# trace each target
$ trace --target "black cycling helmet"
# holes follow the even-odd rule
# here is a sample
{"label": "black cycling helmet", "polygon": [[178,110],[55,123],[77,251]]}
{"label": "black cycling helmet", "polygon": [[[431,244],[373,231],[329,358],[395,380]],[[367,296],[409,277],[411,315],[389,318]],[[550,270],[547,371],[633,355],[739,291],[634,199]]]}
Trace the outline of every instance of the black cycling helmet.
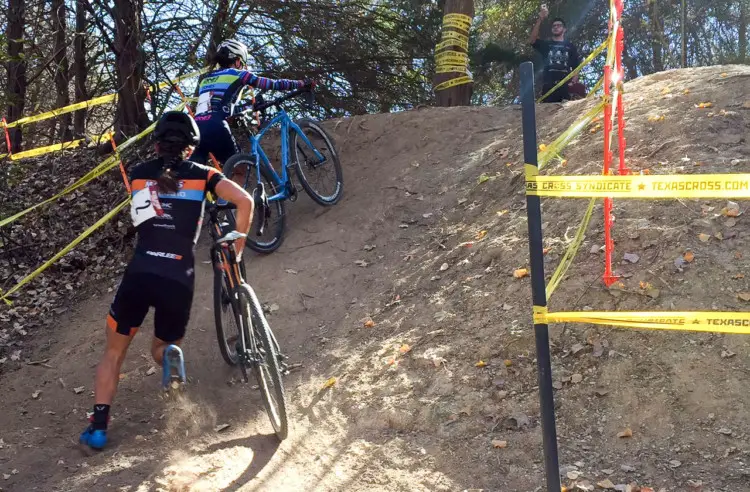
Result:
{"label": "black cycling helmet", "polygon": [[194,120],[190,115],[180,111],[168,111],[163,114],[157,123],[154,132],[154,136],[157,141],[181,143],[188,145],[198,145],[200,142],[200,132]]}

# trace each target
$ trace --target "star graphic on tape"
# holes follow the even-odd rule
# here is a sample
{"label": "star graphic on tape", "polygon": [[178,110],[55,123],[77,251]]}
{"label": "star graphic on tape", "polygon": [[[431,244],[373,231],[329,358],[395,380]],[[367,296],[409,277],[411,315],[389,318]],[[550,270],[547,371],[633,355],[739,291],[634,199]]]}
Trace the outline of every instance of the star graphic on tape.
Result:
{"label": "star graphic on tape", "polygon": [[692,321],[692,323],[698,325],[696,324],[700,324],[703,322],[699,319],[696,319]]}
{"label": "star graphic on tape", "polygon": [[644,191],[645,189],[645,184],[640,183],[638,187],[639,191]]}

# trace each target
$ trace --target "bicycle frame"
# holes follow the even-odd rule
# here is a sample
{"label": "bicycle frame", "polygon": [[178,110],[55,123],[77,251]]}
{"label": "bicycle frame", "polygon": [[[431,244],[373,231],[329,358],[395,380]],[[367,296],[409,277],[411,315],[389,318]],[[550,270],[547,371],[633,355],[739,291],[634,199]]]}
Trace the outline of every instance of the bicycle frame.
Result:
{"label": "bicycle frame", "polygon": [[[316,157],[322,163],[326,159],[309,140],[298,125],[294,123],[283,108],[279,108],[278,112],[265,127],[256,134],[249,137],[251,144],[251,153],[255,159],[257,178],[257,182],[261,184],[261,164],[269,171],[274,182],[280,191],[276,194],[268,197],[268,202],[290,199],[289,187],[290,180],[289,169],[289,134],[291,130],[301,137],[304,143],[313,149]],[[268,129],[280,124],[281,140],[281,176],[275,171],[261,145],[260,141]]]}

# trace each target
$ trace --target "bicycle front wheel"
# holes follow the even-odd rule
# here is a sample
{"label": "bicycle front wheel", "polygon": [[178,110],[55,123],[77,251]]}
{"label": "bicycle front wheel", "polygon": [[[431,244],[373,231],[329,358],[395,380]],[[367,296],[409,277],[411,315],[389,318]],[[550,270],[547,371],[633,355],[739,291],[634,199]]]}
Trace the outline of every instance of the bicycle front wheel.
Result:
{"label": "bicycle front wheel", "polygon": [[259,385],[265,407],[274,430],[279,440],[284,440],[288,435],[288,421],[284,387],[282,381],[278,354],[271,330],[263,313],[259,300],[251,287],[244,283],[238,291],[240,301],[245,311],[245,319],[250,321],[243,323],[245,331],[245,338],[248,343],[252,339],[257,343],[248,344],[256,349],[253,355],[256,359],[253,369]]}
{"label": "bicycle front wheel", "polygon": [[[218,255],[214,260],[214,310],[217,339],[222,357],[228,365],[233,366],[238,363],[237,343],[240,337],[241,315],[237,302],[233,302],[231,296],[232,290],[229,285],[227,273],[222,267],[223,263],[218,250],[214,249],[211,255]],[[241,275],[245,276],[244,257],[239,264]]]}
{"label": "bicycle front wheel", "polygon": [[[263,219],[261,207],[255,207],[254,215],[252,219],[251,230],[246,239],[246,246],[259,253],[268,254],[279,248],[283,240],[285,213],[283,200],[276,200],[269,203],[271,214],[268,220],[267,226],[262,236],[257,236],[257,226]],[[236,154],[227,160],[223,168],[223,172],[227,178],[232,179],[247,191],[252,194],[257,184],[257,174],[255,160],[250,154]],[[261,165],[261,176],[267,196],[273,196],[279,192],[277,187],[270,173],[265,167]],[[233,210],[230,217],[235,218]],[[235,222],[230,223],[234,226]]]}
{"label": "bicycle front wheel", "polygon": [[321,205],[328,206],[336,204],[341,198],[343,191],[343,174],[339,158],[333,143],[332,139],[318,123],[309,119],[304,119],[296,123],[313,146],[312,147],[296,132],[293,139],[295,161],[295,170],[300,182],[307,193],[314,201]]}

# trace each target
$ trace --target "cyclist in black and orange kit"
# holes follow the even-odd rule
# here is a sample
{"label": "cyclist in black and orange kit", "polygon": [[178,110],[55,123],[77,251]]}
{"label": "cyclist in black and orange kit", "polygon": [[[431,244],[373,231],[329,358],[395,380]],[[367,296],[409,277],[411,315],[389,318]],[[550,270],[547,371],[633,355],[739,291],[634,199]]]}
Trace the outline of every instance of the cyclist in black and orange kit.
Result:
{"label": "cyclist in black and orange kit", "polygon": [[[107,317],[106,347],[96,372],[94,411],[89,425],[80,437],[80,442],[94,449],[102,449],[106,443],[110,407],[118,385],[120,370],[128,348],[151,306],[155,308],[154,335],[151,350],[154,359],[158,365],[164,364],[165,351],[178,348],[185,334],[192,302],[195,276],[194,263],[194,249],[200,229],[207,191],[236,205],[237,230],[245,234],[249,231],[253,208],[252,198],[247,192],[216,170],[187,160],[194,147],[200,143],[201,136],[194,120],[183,112],[169,111],[160,118],[154,131],[158,158],[135,166],[130,173],[132,192],[131,215],[138,237],[134,254],[127,267]],[[239,256],[243,250],[245,239],[241,238],[235,242]]]}
{"label": "cyclist in black and orange kit", "polygon": [[235,105],[245,86],[249,86],[261,89],[288,91],[304,88],[314,88],[315,82],[311,80],[298,80],[272,79],[258,76],[246,70],[248,53],[246,45],[234,39],[224,40],[218,47],[214,61],[221,68],[208,74],[200,83],[198,101],[195,118],[203,138],[192,157],[193,161],[205,164],[210,152],[223,165],[231,156],[239,152],[239,148],[231,132],[226,119],[233,115]]}

